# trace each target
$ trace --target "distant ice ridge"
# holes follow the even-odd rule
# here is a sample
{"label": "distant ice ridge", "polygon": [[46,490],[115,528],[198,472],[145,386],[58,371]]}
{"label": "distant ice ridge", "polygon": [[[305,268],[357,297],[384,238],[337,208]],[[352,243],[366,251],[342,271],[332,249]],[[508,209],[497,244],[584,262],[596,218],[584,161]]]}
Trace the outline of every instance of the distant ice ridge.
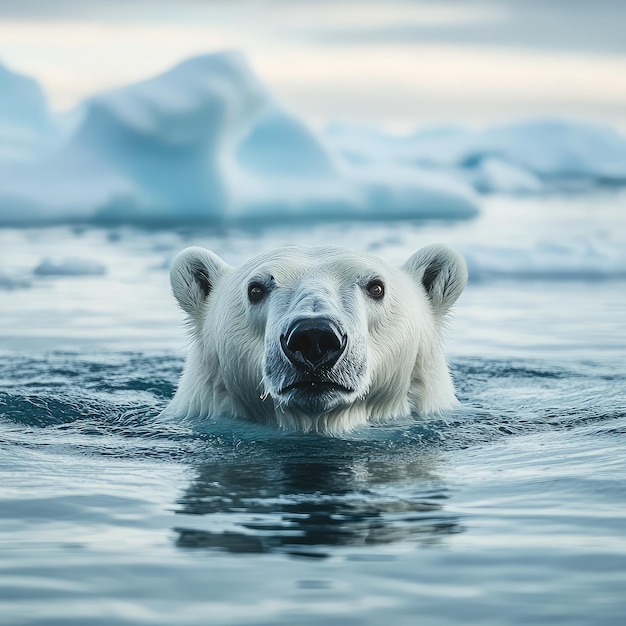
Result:
{"label": "distant ice ridge", "polygon": [[466,182],[479,192],[532,193],[548,192],[564,188],[581,188],[605,183],[626,185],[626,138],[611,128],[595,124],[562,120],[532,120],[496,126],[483,130],[470,130],[458,127],[444,127],[425,130],[402,136],[394,136],[372,129],[342,125],[331,125],[326,131],[325,138],[333,148],[351,162],[388,165],[392,163],[446,172]]}
{"label": "distant ice ridge", "polygon": [[564,121],[524,123],[477,131],[446,127],[399,137],[360,127],[334,126],[318,134],[274,101],[238,52],[225,52],[191,58],[155,78],[91,97],[83,103],[70,129],[62,130],[49,113],[44,96],[35,82],[0,68],[0,225],[66,222],[133,222],[142,224],[315,219],[466,218],[478,213],[478,192],[543,193],[571,184],[626,183],[626,140],[610,129]]}
{"label": "distant ice ridge", "polygon": [[474,244],[460,248],[467,262],[471,281],[486,281],[494,279],[533,280],[606,280],[626,278],[626,248],[622,242],[574,239],[557,242],[549,241],[538,241],[533,246],[520,247]]}

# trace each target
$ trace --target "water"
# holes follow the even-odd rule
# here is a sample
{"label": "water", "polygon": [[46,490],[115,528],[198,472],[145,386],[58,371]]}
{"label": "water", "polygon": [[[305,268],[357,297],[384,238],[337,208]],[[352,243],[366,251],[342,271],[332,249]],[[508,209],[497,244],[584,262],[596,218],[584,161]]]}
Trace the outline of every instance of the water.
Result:
{"label": "water", "polygon": [[[622,624],[626,606],[626,374],[625,283],[618,266],[605,263],[623,236],[623,196],[601,199],[491,200],[479,221],[455,225],[388,223],[272,228],[263,231],[179,232],[55,228],[0,231],[4,288],[0,294],[0,624],[338,624]],[[525,276],[509,264],[507,272],[483,272],[459,301],[448,351],[462,407],[443,419],[410,419],[358,431],[341,438],[295,435],[224,417],[197,427],[159,422],[157,415],[171,396],[183,362],[185,339],[167,280],[166,263],[184,244],[208,244],[234,264],[263,248],[286,243],[337,243],[345,240],[398,262],[424,242],[446,241],[472,252],[490,243],[521,249],[534,259],[539,239],[551,240],[569,255],[567,243],[583,238],[604,252],[606,275],[576,273]],[[106,267],[105,276],[34,276],[32,270],[45,257],[87,257]]]}

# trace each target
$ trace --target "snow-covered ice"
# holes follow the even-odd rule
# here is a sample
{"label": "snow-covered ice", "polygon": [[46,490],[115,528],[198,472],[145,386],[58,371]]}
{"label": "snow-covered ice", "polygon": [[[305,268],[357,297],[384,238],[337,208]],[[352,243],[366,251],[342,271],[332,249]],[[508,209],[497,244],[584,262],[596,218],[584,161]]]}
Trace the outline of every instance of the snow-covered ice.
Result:
{"label": "snow-covered ice", "polygon": [[[379,130],[336,124],[319,133],[276,103],[238,52],[222,52],[189,59],[155,78],[93,96],[74,112],[73,124],[63,127],[49,114],[43,93],[34,81],[0,68],[0,89],[5,97],[0,105],[0,225],[84,222],[158,224],[236,222],[311,219],[469,218],[479,213],[480,193],[539,194],[565,188],[626,183],[626,139],[612,129],[587,123],[558,120],[530,121],[477,130],[454,127],[427,129],[403,136],[389,135]],[[55,135],[55,142],[43,140]]]}
{"label": "snow-covered ice", "polygon": [[539,192],[606,183],[626,184],[626,138],[611,128],[587,122],[567,120],[528,120],[477,130],[454,127],[432,128],[401,136],[387,134],[379,130],[364,127],[332,124],[325,132],[326,141],[348,160],[357,163],[385,164],[394,163],[449,172],[470,184],[479,191],[512,192]]}
{"label": "snow-covered ice", "polygon": [[232,221],[253,219],[338,217],[343,216],[374,218],[434,216],[460,218],[477,214],[477,204],[470,187],[445,176],[428,177],[399,165],[377,170],[376,176],[366,176],[332,152],[310,128],[276,104],[239,54],[228,52],[194,58],[153,79],[92,97],[82,107],[83,120],[55,153],[45,155],[32,164],[15,163],[5,167],[0,174],[1,221],[6,224],[79,221],[161,223],[192,221]]}

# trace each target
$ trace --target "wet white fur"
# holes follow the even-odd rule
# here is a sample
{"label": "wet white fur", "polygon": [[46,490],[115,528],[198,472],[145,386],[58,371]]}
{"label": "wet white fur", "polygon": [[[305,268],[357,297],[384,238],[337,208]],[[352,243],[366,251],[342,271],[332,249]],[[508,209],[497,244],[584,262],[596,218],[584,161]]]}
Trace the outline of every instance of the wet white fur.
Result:
{"label": "wet white fur", "polygon": [[[333,434],[347,431],[371,421],[415,414],[432,414],[451,408],[456,404],[453,385],[444,356],[442,342],[447,315],[466,284],[467,270],[462,257],[444,246],[432,245],[419,250],[400,268],[393,267],[381,259],[362,252],[338,248],[281,248],[258,256],[236,270],[208,250],[195,247],[184,250],[175,259],[171,269],[172,291],[186,315],[192,342],[178,389],[163,415],[179,419],[191,419],[220,416],[236,416],[272,424],[288,429]],[[289,405],[277,393],[282,362],[278,343],[280,334],[296,316],[325,315],[338,320],[349,336],[345,373],[356,392],[329,410],[313,416]],[[272,275],[275,286],[262,303],[250,303],[246,291],[251,280]],[[385,298],[376,302],[366,293],[365,282],[374,275],[385,283]],[[361,375],[354,374],[350,359],[363,364]],[[272,367],[264,367],[270,358]]]}

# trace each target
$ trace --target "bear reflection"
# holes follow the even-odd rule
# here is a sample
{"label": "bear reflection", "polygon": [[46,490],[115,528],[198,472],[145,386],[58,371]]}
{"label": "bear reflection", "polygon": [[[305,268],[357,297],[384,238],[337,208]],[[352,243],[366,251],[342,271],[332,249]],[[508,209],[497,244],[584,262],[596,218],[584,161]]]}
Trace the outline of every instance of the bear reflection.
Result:
{"label": "bear reflection", "polygon": [[336,546],[372,546],[402,542],[435,543],[451,533],[461,532],[458,519],[444,510],[447,489],[434,473],[436,454],[421,452],[408,459],[392,452],[363,456],[364,450],[351,451],[346,445],[332,455],[322,454],[322,458],[292,454],[265,454],[253,461],[237,454],[226,460],[209,461],[199,468],[198,476],[180,499],[178,513],[188,517],[175,528],[178,547],[218,549],[234,553],[256,553],[277,552],[307,556],[327,556]]}

